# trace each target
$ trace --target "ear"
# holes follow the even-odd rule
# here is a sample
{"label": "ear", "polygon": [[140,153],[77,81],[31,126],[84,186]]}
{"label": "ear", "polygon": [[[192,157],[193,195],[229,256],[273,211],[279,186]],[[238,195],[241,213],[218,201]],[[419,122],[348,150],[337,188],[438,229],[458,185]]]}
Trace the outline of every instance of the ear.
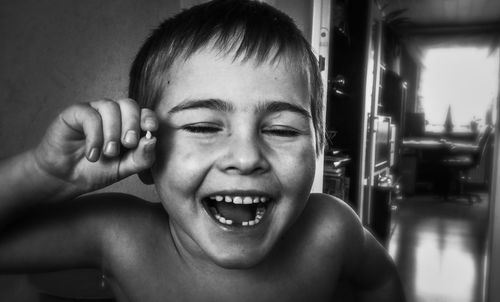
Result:
{"label": "ear", "polygon": [[139,178],[144,184],[149,185],[154,184],[154,180],[152,176],[151,171],[150,169],[146,169],[146,170],[139,172],[138,175]]}

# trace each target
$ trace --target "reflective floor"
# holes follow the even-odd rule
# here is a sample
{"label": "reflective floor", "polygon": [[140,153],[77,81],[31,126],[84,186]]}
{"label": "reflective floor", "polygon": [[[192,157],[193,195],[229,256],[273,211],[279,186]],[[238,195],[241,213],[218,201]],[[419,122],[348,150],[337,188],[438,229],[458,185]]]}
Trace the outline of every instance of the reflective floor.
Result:
{"label": "reflective floor", "polygon": [[389,252],[395,261],[399,271],[407,294],[408,302],[478,302],[482,301],[482,289],[484,270],[483,266],[488,212],[488,200],[486,194],[482,194],[482,201],[471,205],[464,200],[445,201],[437,197],[431,196],[416,196],[400,201],[398,209],[393,213],[392,236],[388,245]]}

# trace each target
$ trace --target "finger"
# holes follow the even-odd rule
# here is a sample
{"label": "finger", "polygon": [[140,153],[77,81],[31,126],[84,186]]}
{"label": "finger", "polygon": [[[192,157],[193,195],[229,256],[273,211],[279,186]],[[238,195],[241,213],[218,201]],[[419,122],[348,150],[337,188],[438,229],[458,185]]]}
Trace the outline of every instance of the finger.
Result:
{"label": "finger", "polygon": [[95,163],[100,157],[100,153],[103,143],[102,121],[99,113],[87,104],[78,104],[70,107],[61,113],[60,118],[68,127],[79,132],[83,132],[85,139],[85,155],[88,160]]}
{"label": "finger", "polygon": [[140,125],[140,109],[138,105],[134,100],[130,99],[122,99],[117,101],[121,112],[121,143],[126,147],[130,149],[136,147],[139,141]]}
{"label": "finger", "polygon": [[158,128],[158,120],[156,116],[156,113],[152,110],[147,108],[143,108],[141,111],[141,129],[144,131],[156,131]]}
{"label": "finger", "polygon": [[120,109],[117,103],[111,100],[105,99],[99,101],[90,103],[93,108],[98,111],[101,117],[102,121],[103,136],[104,142],[103,154],[108,157],[113,157],[118,155],[120,151],[121,122],[121,114]]}
{"label": "finger", "polygon": [[155,160],[155,147],[157,141],[155,137],[148,139],[144,137],[140,139],[140,140],[137,148],[131,150],[125,154],[120,164],[118,174],[120,178],[124,178],[142,171],[151,167]]}

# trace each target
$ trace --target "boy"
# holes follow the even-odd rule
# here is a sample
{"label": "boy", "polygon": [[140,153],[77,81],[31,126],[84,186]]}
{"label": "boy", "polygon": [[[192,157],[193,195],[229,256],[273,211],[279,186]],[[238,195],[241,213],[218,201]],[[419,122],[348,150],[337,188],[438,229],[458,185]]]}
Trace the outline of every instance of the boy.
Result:
{"label": "boy", "polygon": [[[0,193],[0,270],[4,272],[39,271],[83,267],[96,267],[102,270],[119,301],[337,301],[349,290],[360,301],[405,301],[394,267],[381,246],[363,229],[354,213],[342,201],[320,194],[310,194],[316,156],[323,144],[320,77],[314,56],[305,40],[289,18],[271,7],[258,2],[220,0],[192,8],[163,23],[146,42],[136,58],[131,71],[130,97],[135,100],[106,100],[72,106],[61,113],[51,126],[38,147],[2,163],[0,176],[5,189]],[[145,183],[155,183],[162,204],[149,203],[123,194],[82,195],[137,173]]]}

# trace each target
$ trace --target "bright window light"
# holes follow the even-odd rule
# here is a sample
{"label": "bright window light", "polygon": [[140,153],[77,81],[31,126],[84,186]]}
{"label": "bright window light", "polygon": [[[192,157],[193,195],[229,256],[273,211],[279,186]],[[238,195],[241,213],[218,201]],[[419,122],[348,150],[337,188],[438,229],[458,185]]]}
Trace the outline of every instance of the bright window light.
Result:
{"label": "bright window light", "polygon": [[498,93],[499,79],[499,54],[498,49],[492,52],[488,47],[443,47],[428,49],[424,55],[420,89],[421,104],[428,122],[427,130],[434,131],[442,131],[448,108],[450,105],[454,131],[467,130],[473,119],[479,120],[480,125],[484,123],[487,110],[495,101]]}

